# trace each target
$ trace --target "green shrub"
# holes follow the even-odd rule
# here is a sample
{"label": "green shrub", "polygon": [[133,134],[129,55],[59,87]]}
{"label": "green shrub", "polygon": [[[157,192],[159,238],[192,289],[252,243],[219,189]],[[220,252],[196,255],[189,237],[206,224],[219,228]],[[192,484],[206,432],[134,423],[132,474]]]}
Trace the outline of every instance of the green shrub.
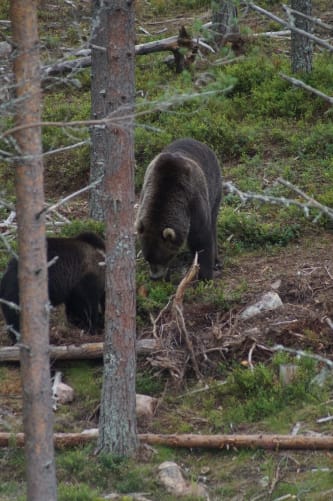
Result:
{"label": "green shrub", "polygon": [[[243,367],[235,367],[227,380],[227,385],[216,387],[215,391],[222,399],[224,410],[223,417],[218,413],[212,418],[215,423],[221,419],[225,423],[231,422],[238,423],[245,421],[256,422],[274,414],[289,406],[295,406],[301,403],[318,401],[324,391],[312,382],[317,368],[317,362],[310,357],[304,357],[297,359],[282,356],[278,354],[273,359],[271,366],[259,363],[254,366],[253,370]],[[281,362],[291,361],[299,367],[292,384],[284,385],[279,381],[278,369]]]}
{"label": "green shrub", "polygon": [[277,222],[261,222],[257,215],[240,212],[236,212],[232,207],[225,207],[220,213],[218,220],[218,239],[221,245],[224,245],[228,238],[232,236],[231,245],[238,247],[240,249],[254,249],[261,247],[276,245],[283,246],[298,238],[300,234],[300,225],[295,223],[281,225]]}

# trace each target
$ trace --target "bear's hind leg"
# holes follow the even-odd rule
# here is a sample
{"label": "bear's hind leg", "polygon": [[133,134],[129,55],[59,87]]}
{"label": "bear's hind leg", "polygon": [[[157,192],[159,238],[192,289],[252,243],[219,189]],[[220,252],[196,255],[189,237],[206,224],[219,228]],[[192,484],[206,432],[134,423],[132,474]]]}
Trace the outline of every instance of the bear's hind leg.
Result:
{"label": "bear's hind leg", "polygon": [[[71,292],[65,304],[66,308],[66,314],[68,321],[78,327],[88,331],[90,333],[94,333],[98,327],[102,326],[101,318],[104,308],[103,300],[97,278],[92,274],[87,274]],[[101,305],[102,314],[99,310]]]}

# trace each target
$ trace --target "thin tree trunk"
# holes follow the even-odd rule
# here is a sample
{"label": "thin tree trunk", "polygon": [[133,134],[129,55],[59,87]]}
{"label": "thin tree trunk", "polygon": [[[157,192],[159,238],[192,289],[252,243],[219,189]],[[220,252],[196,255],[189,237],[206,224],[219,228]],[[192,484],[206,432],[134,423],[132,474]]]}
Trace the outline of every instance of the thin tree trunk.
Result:
{"label": "thin tree trunk", "polygon": [[225,41],[231,33],[235,34],[239,34],[239,29],[237,21],[237,10],[236,5],[234,0],[212,0],[212,28],[214,35],[214,40],[217,46],[220,47],[224,44]]}
{"label": "thin tree trunk", "polygon": [[[136,334],[135,273],[134,216],[134,149],[133,118],[121,121],[118,117],[118,123],[99,130],[99,161],[105,168],[105,174],[102,198],[106,224],[106,307],[103,385],[101,402],[99,448],[105,452],[109,452],[121,456],[130,456],[137,450],[137,444],[135,379],[136,375],[135,341]],[[94,4],[93,27],[102,35],[98,46],[99,72],[104,74],[100,81],[100,86],[94,88],[103,98],[105,104],[101,107],[105,116],[115,111],[119,117],[133,112],[135,95],[134,80],[135,48],[135,20],[134,1],[108,0],[101,2],[95,0]]]}
{"label": "thin tree trunk", "polygon": [[[313,45],[310,39],[292,31],[291,34],[291,65],[293,73],[303,73],[312,71],[312,63]],[[291,0],[291,8],[300,12],[308,16],[312,16],[312,0]],[[312,27],[312,23],[309,19],[293,14],[294,26],[307,32],[311,33]]]}
{"label": "thin tree trunk", "polygon": [[[49,320],[45,235],[45,219],[40,214],[44,206],[43,175],[41,132],[39,126],[20,130],[15,136],[22,158],[16,165],[16,185],[19,256],[19,280],[21,313],[20,320],[21,342],[20,346],[23,395],[23,425],[26,438],[25,448],[27,480],[27,499],[39,501],[43,499],[50,501],[57,500],[53,437],[53,421],[49,356],[49,341],[48,336]],[[16,120],[17,125],[33,124],[41,121],[40,110],[41,106],[39,45],[37,23],[37,1],[11,0],[11,16],[15,49],[14,69],[17,99]]]}
{"label": "thin tree trunk", "polygon": [[[27,479],[27,499],[52,501],[57,499],[53,437],[53,421],[49,359],[49,320],[44,216],[39,216],[44,206],[42,149],[41,142],[41,131],[39,127],[30,127],[17,132],[15,137],[22,159],[16,163],[16,188],[19,253],[20,325],[21,339],[20,348],[22,384],[23,388],[23,425],[26,438],[25,448]],[[11,0],[11,17],[15,49],[14,68],[17,100],[16,125],[34,124],[41,122],[40,111],[41,104],[39,43],[37,24],[37,0]]]}

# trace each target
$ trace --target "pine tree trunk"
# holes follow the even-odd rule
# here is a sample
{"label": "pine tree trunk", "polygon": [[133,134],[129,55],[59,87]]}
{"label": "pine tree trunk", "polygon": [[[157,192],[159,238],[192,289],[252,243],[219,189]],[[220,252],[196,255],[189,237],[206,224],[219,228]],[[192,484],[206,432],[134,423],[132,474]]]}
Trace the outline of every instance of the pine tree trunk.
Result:
{"label": "pine tree trunk", "polygon": [[[291,34],[291,67],[293,73],[304,73],[312,71],[312,64],[313,44],[310,39],[292,31]],[[312,13],[312,0],[291,0],[291,8],[300,12],[310,17]],[[311,21],[294,13],[294,26],[307,32],[311,32],[312,26]]]}
{"label": "pine tree trunk", "polygon": [[46,256],[45,231],[45,219],[41,212],[44,207],[42,148],[40,127],[33,127],[34,123],[40,122],[41,93],[40,88],[40,64],[37,22],[37,1],[11,0],[11,17],[15,49],[14,68],[17,102],[16,125],[32,125],[15,133],[18,151],[23,155],[16,165],[16,187],[19,253],[20,325],[21,338],[20,349],[21,371],[23,391],[23,423],[26,440],[25,446],[27,481],[27,500],[57,500],[53,437],[53,418],[49,358],[49,319]]}
{"label": "pine tree trunk", "polygon": [[234,33],[239,33],[239,28],[237,22],[237,9],[234,0],[212,0],[212,28],[214,35],[214,40],[217,46],[221,47],[229,34]]}
{"label": "pine tree trunk", "polygon": [[134,155],[133,112],[135,95],[134,78],[135,50],[135,22],[134,1],[108,0],[102,2],[95,0],[94,5],[93,25],[95,30],[102,33],[103,42],[96,36],[99,41],[98,51],[100,88],[95,87],[94,91],[103,96],[104,103],[100,111],[106,117],[115,111],[118,117],[108,126],[98,130],[98,161],[105,169],[102,201],[106,224],[106,299],[104,369],[100,418],[99,449],[121,456],[130,456],[137,450],[135,377],[136,373],[135,340],[136,334],[135,323],[136,313],[135,296],[134,190]]}

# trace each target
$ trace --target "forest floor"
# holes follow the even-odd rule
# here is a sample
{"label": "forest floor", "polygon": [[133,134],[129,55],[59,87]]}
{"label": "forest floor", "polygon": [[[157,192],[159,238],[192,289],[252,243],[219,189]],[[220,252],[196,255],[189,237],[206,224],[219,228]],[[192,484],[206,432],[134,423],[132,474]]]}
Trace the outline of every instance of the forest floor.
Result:
{"label": "forest floor", "polygon": [[[284,247],[276,246],[226,255],[222,269],[215,271],[213,287],[206,293],[196,281],[188,285],[182,306],[185,326],[193,344],[195,358],[200,374],[199,379],[186,345],[175,325],[170,323],[170,310],[160,318],[157,332],[148,316],[138,324],[137,339],[157,337],[161,347],[148,355],[140,355],[137,362],[139,391],[159,398],[152,420],[138,420],[138,433],[280,433],[291,434],[297,427],[299,435],[332,435],[333,393],[331,384],[326,401],[317,403],[302,402],[266,419],[225,423],[222,416],[229,410],[217,388],[235,368],[257,368],[262,362],[269,367],[278,345],[295,353],[304,350],[322,358],[317,368],[318,373],[327,365],[323,359],[333,360],[333,232],[318,227],[317,231],[310,229],[303,236]],[[82,484],[101,490],[108,494],[111,490],[123,492],[149,491],[145,498],[154,501],[172,501],[179,498],[168,494],[162,487],[148,483],[157,478],[156,465],[164,460],[176,460],[191,483],[201,482],[206,486],[210,501],[230,500],[234,501],[285,500],[318,501],[333,500],[333,451],[266,451],[255,449],[194,450],[157,447],[153,449],[152,455],[130,466],[138,478],[136,483],[119,486],[126,475],[130,480],[132,471],[113,468],[116,463],[103,470],[101,464],[92,470],[98,460],[92,449],[80,449],[57,453],[57,475],[60,483],[74,486],[72,497],[61,494],[59,500],[96,501],[102,497],[76,494]],[[92,361],[52,361],[52,375],[58,370],[62,371],[64,382],[74,387],[75,397],[73,402],[59,406],[55,414],[55,430],[59,432],[77,432],[98,426],[98,413],[103,367],[101,359]],[[0,363],[0,432],[22,432],[22,393],[18,363]],[[0,501],[24,500],[24,460],[14,446],[0,450]],[[88,173],[74,175],[71,171],[72,163],[66,157],[49,161],[46,179],[47,199],[65,195],[87,183]],[[63,310],[60,306],[51,312],[50,340],[53,345],[78,344],[103,341],[103,334],[92,336],[67,324]],[[266,292],[276,291],[283,304],[275,310],[264,311],[246,321],[240,316],[246,307],[257,302]],[[71,220],[88,218],[88,202],[83,197],[62,207],[59,211]],[[185,18],[165,11],[167,29],[165,37],[178,32],[180,21],[192,19],[193,11]],[[155,19],[150,10],[151,2],[138,2],[140,20],[155,29]],[[61,32],[64,16],[59,20],[58,6],[44,12],[48,35],[50,19],[58,21],[54,33]],[[254,33],[271,29],[270,22],[251,13],[250,25]],[[0,315],[0,349],[9,345],[4,322]],[[321,19],[330,22],[332,16],[331,5],[327,2],[326,11],[320,13]],[[83,0],[78,2],[86,15],[90,2]],[[145,295],[150,286],[148,281],[136,293]],[[71,185],[62,173],[63,164],[67,166]],[[222,167],[230,175],[233,160]],[[266,389],[259,382],[256,387],[258,394]],[[66,33],[60,37],[61,46],[70,29],[67,25]],[[204,13],[199,19],[205,23],[210,17]],[[191,495],[188,500],[195,501],[200,498]],[[269,158],[275,158],[269,145]],[[285,48],[289,41],[278,42]],[[143,463],[146,470],[136,471]],[[153,311],[155,320],[159,311]],[[77,162],[81,169],[81,156]],[[204,299],[200,302],[200,289]],[[317,421],[327,416],[327,421]]]}
{"label": "forest floor", "polygon": [[[331,232],[318,232],[286,247],[263,251],[250,252],[228,259],[224,269],[216,272],[214,281],[222,283],[226,296],[246,281],[247,286],[239,301],[234,301],[230,310],[221,309],[218,304],[202,304],[184,299],[183,312],[185,323],[195,349],[197,362],[205,384],[217,377],[219,363],[248,366],[270,361],[276,344],[295,350],[306,350],[329,359],[333,359],[333,263],[332,258],[333,236]],[[330,476],[332,472],[332,455],[328,452],[273,452],[232,450],[217,454],[203,450],[174,452],[176,461],[184,467],[192,479],[204,479],[212,500],[229,499],[236,501],[252,499],[275,499],[274,494],[284,492],[291,494],[286,499],[333,499]],[[190,357],[180,358],[165,339],[170,335],[164,325],[164,349],[138,359],[138,371],[153,367],[157,375],[170,371],[165,380],[165,389],[152,420],[139,421],[139,432],[174,433],[181,421],[182,430],[187,423],[193,433],[207,433],[207,421],[198,406],[192,409],[179,407],[176,400],[169,401],[171,394],[176,397],[191,391],[194,375]],[[0,382],[0,431],[21,431],[21,386],[18,365],[8,364]],[[83,407],[79,397],[55,414],[57,431],[80,431],[98,426],[98,413],[95,400]],[[51,325],[51,343],[58,345],[103,341],[103,336],[91,336],[66,324],[61,308],[53,311]],[[245,307],[258,301],[262,295],[273,290],[278,293],[283,304],[275,310],[263,312],[247,320],[242,320],[240,316]],[[330,432],[330,424],[317,424],[316,419],[323,416],[312,409],[309,415],[302,414],[299,433],[313,434]],[[252,422],[234,427],[231,432],[246,433],[272,432],[268,426]],[[148,324],[138,330],[138,338],[153,337],[153,328]],[[9,345],[4,324],[1,322],[0,347]],[[95,360],[89,370],[101,377],[101,363]],[[60,369],[65,373],[70,363],[53,363],[53,371]],[[299,418],[290,416],[290,433]],[[176,373],[183,375],[180,383],[170,376]],[[318,480],[313,488],[313,472],[317,472]],[[308,495],[306,487],[309,475],[312,479]],[[72,206],[67,211],[76,211]],[[182,347],[178,341],[177,350]],[[195,282],[188,287],[196,287]]]}

